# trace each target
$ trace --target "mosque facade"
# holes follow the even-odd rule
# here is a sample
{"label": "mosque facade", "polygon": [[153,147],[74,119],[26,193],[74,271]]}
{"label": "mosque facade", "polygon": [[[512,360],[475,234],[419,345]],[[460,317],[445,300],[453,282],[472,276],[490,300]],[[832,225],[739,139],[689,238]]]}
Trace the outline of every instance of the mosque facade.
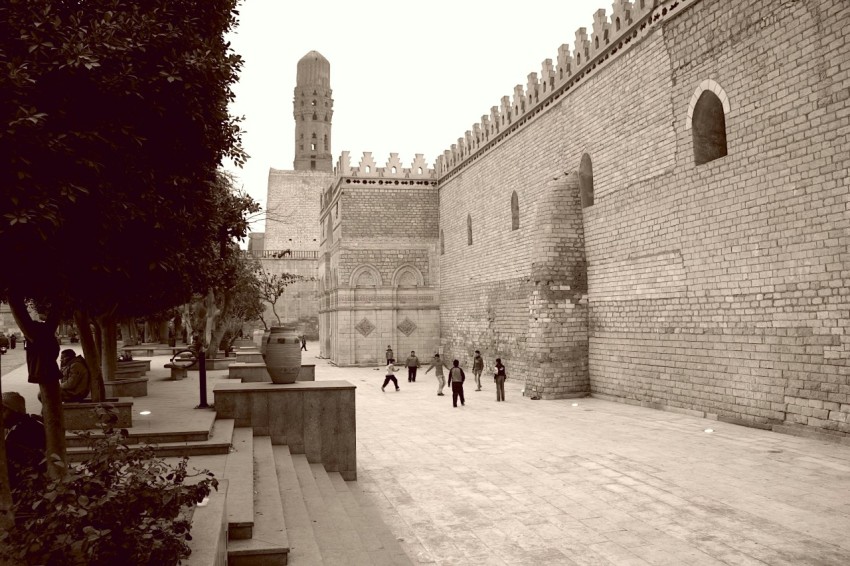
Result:
{"label": "mosque facade", "polygon": [[296,171],[270,173],[269,201],[301,204],[266,231],[266,247],[291,239],[315,252],[315,307],[322,355],[341,365],[381,364],[387,344],[401,357],[411,349],[427,360],[435,351],[468,367],[474,351],[480,349],[488,363],[501,356],[510,378],[524,383],[525,395],[546,399],[592,396],[774,430],[846,438],[850,430],[850,199],[850,5],[844,0],[718,2],[709,0],[615,0],[612,14],[596,11],[591,31],[584,29],[476,122],[430,166],[421,154],[405,164],[394,154],[377,162],[368,152],[355,164],[345,151],[329,169],[331,103],[329,73],[304,72],[322,88],[296,87]]}

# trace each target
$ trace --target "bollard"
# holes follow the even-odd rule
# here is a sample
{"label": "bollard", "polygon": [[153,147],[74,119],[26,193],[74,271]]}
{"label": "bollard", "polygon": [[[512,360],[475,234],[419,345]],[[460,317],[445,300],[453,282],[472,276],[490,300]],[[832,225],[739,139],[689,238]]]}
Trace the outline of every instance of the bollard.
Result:
{"label": "bollard", "polygon": [[207,401],[206,378],[205,355],[205,351],[202,345],[200,345],[198,353],[199,382],[200,392],[200,403],[196,408],[200,409],[209,408]]}

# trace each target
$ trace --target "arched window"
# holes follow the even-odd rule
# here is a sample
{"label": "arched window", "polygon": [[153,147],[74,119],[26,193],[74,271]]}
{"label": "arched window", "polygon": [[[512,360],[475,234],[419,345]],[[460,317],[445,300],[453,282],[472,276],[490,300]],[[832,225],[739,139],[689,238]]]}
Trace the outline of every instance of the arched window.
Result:
{"label": "arched window", "polygon": [[324,149],[327,151],[329,149],[328,136],[326,135],[324,135]]}
{"label": "arched window", "polygon": [[473,243],[472,228],[472,224],[471,215],[468,214],[467,221],[467,245],[471,246]]}
{"label": "arched window", "polygon": [[317,120],[317,114],[314,112],[312,116],[312,120]]}
{"label": "arched window", "polygon": [[519,213],[518,194],[514,190],[511,197],[511,203],[512,231],[519,228]]}
{"label": "arched window", "polygon": [[589,155],[586,152],[581,159],[579,170],[579,183],[582,209],[594,205],[594,195],[592,162]]}
{"label": "arched window", "polygon": [[692,136],[694,152],[694,160],[696,165],[704,164],[727,155],[727,149],[725,123],[725,116],[722,102],[716,94],[709,90],[704,90],[694,106],[692,120]]}
{"label": "arched window", "polygon": [[444,234],[442,228],[440,231],[440,255],[444,255],[445,251],[444,242]]}

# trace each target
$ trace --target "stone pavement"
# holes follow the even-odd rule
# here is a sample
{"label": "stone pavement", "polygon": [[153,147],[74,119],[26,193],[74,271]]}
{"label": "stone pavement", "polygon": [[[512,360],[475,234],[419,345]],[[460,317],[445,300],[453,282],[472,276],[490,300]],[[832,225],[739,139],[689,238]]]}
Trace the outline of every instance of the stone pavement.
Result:
{"label": "stone pavement", "polygon": [[358,482],[384,511],[388,523],[415,562],[440,564],[537,565],[546,564],[685,565],[708,564],[753,565],[850,564],[850,447],[591,398],[556,401],[535,401],[521,397],[518,379],[507,381],[506,403],[496,403],[493,380],[483,380],[484,392],[475,392],[467,379],[465,407],[452,408],[450,393],[438,398],[433,372],[408,385],[405,370],[398,373],[401,392],[380,392],[384,371],[371,368],[336,368],[320,360],[317,366],[318,379],[346,379],[357,385]]}
{"label": "stone pavement", "polygon": [[[710,564],[753,565],[850,564],[850,447],[591,398],[556,401],[534,401],[520,396],[521,384],[515,376],[506,383],[507,403],[496,403],[493,381],[484,379],[484,392],[475,392],[467,379],[465,407],[452,408],[450,395],[436,397],[436,378],[420,369],[416,384],[407,384],[405,370],[398,372],[401,391],[380,392],[384,368],[338,368],[314,357],[318,344],[310,343],[303,363],[316,363],[317,379],[346,379],[357,386],[358,484],[383,512],[386,521],[415,563],[450,565],[609,565],[693,565]],[[175,383],[160,379],[157,371],[149,383],[149,397],[136,399],[134,427],[162,429],[171,426],[194,426],[210,417],[207,411],[190,410],[198,402],[197,377]],[[26,383],[25,367],[3,377],[3,390],[17,389],[26,395],[30,412],[39,408],[30,402],[37,388]],[[193,458],[193,464],[217,470],[214,456]],[[227,372],[210,372],[209,388]],[[145,407],[153,412],[148,418],[137,415]]]}

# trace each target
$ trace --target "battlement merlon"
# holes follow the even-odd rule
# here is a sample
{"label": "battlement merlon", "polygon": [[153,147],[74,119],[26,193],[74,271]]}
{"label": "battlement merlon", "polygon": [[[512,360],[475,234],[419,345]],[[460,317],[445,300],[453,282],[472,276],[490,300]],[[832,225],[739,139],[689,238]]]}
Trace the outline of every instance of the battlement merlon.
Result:
{"label": "battlement merlon", "polygon": [[357,167],[351,166],[350,151],[343,151],[334,170],[335,177],[351,177],[377,179],[437,180],[437,171],[433,168],[429,168],[423,154],[416,153],[410,167],[404,167],[397,153],[391,153],[384,167],[378,167],[371,152],[364,152]]}
{"label": "battlement merlon", "polygon": [[[628,43],[630,39],[626,32],[632,33],[632,27],[657,8],[675,0],[613,0],[611,18],[607,18],[605,9],[598,9],[593,15],[592,33],[589,38],[585,27],[577,28],[572,52],[569,45],[563,44],[557,49],[557,67],[553,67],[553,59],[546,59],[542,62],[540,74],[529,73],[526,88],[518,84],[514,90],[512,102],[509,96],[502,96],[500,106],[493,106],[488,119],[483,115],[480,123],[472,127],[476,135],[458,139],[458,144],[454,144],[438,158],[435,166],[440,175],[449,171],[473,153],[486,146],[487,142],[514,123],[520,122],[522,117],[549,94],[578,74],[599,55],[621,41]],[[480,137],[475,127],[480,128]]]}

